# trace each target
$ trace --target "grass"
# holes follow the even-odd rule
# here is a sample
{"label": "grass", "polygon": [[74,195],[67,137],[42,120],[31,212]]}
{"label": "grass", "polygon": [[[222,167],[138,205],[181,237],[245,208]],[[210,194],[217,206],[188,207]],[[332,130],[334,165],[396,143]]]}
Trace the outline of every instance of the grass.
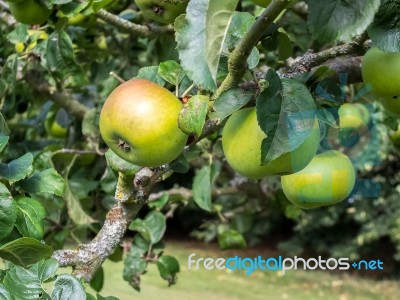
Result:
{"label": "grass", "polygon": [[[150,299],[165,300],[176,299],[195,300],[199,299],[214,300],[228,300],[244,299],[255,300],[274,299],[312,300],[316,299],[331,300],[367,300],[374,299],[395,300],[400,299],[400,286],[398,281],[390,280],[375,281],[371,279],[362,278],[344,271],[343,273],[336,273],[320,271],[289,271],[283,277],[281,272],[272,271],[266,272],[257,271],[249,275],[245,275],[243,271],[217,270],[187,270],[187,258],[190,253],[195,253],[200,257],[225,257],[233,254],[220,251],[212,246],[205,248],[202,244],[168,241],[165,254],[175,256],[181,264],[181,270],[177,284],[169,288],[166,282],[159,277],[158,271],[155,265],[150,265],[148,272],[142,276],[141,293],[134,291],[122,278],[123,264],[107,261],[104,266],[105,274],[105,282],[104,287],[100,294],[104,296],[115,296],[121,300],[140,299]],[[260,252],[247,256],[254,257],[260,255],[264,257],[271,255]]]}

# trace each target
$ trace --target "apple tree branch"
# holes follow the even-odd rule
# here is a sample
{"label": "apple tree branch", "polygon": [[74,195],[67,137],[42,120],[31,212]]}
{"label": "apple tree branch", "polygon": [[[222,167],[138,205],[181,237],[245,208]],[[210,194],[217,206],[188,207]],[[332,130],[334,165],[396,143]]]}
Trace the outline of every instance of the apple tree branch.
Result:
{"label": "apple tree branch", "polygon": [[119,175],[115,196],[116,204],[108,213],[103,226],[94,239],[90,243],[78,245],[75,250],[58,250],[53,253],[53,258],[59,261],[60,267],[73,266],[73,274],[79,278],[83,278],[85,281],[90,282],[96,272],[101,266],[107,258],[121,242],[130,223],[147,201],[151,192],[152,187],[160,180],[163,174],[167,171],[167,167],[152,168],[142,168],[135,176],[127,176],[121,173]]}

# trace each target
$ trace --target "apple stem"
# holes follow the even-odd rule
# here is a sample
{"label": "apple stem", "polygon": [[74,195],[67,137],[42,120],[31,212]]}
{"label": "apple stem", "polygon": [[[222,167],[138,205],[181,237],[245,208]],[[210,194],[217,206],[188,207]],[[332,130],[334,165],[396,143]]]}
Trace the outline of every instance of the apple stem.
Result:
{"label": "apple stem", "polygon": [[114,72],[115,71],[112,71],[108,74],[118,80],[120,83],[124,83],[127,81],[125,80]]}
{"label": "apple stem", "polygon": [[195,85],[193,84],[189,86],[187,90],[184,91],[181,97],[182,98],[186,97],[189,92],[193,89]]}

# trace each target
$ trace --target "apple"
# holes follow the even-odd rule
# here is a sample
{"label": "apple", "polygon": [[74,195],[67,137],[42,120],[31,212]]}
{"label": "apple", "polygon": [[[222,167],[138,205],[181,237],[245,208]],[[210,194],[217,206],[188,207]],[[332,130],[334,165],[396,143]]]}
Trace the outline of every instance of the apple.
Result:
{"label": "apple", "polygon": [[382,97],[377,100],[383,105],[383,106],[385,110],[394,114],[400,114],[400,98],[394,97]]}
{"label": "apple", "polygon": [[367,107],[361,103],[356,103],[353,105],[356,105],[359,109],[361,116],[362,119],[365,124],[368,125],[370,121],[370,113]]}
{"label": "apple", "polygon": [[266,7],[270,4],[272,0],[251,0],[253,3],[257,5],[265,8]]}
{"label": "apple", "polygon": [[159,22],[165,24],[169,24],[173,23],[176,18],[181,14],[185,13],[186,8],[188,4],[189,0],[136,0],[135,2],[138,7],[142,13],[143,17],[147,19]]}
{"label": "apple", "polygon": [[170,162],[178,157],[186,144],[188,136],[182,132],[178,126],[178,122],[179,114],[182,108],[182,104],[176,96],[166,89],[150,81],[142,79],[134,79],[125,82],[117,87],[108,97],[100,113],[100,131],[103,138],[107,145],[119,156],[123,159],[135,165],[146,167],[153,167],[162,165]]}
{"label": "apple", "polygon": [[363,59],[361,69],[364,83],[371,86],[374,93],[379,96],[388,97],[400,97],[400,53],[396,52],[390,53],[384,52],[377,48],[374,47],[368,50]]}
{"label": "apple", "polygon": [[223,151],[230,166],[238,173],[244,176],[254,179],[259,179],[268,175],[293,173],[299,171],[307,165],[315,155],[318,149],[320,139],[319,122],[315,120],[313,129],[310,135],[303,144],[293,151],[285,154],[273,161],[261,166],[261,147],[262,141],[266,136],[259,126],[257,120],[256,109],[253,107],[239,110],[230,116],[223,129],[222,138]]}
{"label": "apple", "polygon": [[347,156],[336,150],[332,150],[316,155],[308,165],[299,172],[281,177],[282,188],[287,198],[295,205],[301,208],[308,209],[334,204],[343,201],[352,191],[355,183],[356,173],[353,165],[351,161]]}
{"label": "apple", "polygon": [[16,20],[22,23],[32,25],[39,25],[47,21],[52,11],[46,7],[36,0],[14,0],[9,2],[9,8],[11,13]]}
{"label": "apple", "polygon": [[63,139],[67,137],[68,133],[68,129],[67,127],[63,127],[60,123],[58,123],[56,119],[58,111],[57,109],[54,109],[50,110],[46,117],[44,125],[45,125],[46,132],[51,136],[55,138],[58,138]]}
{"label": "apple", "polygon": [[339,119],[339,124],[341,129],[348,128],[361,129],[365,129],[369,121],[369,113],[367,108],[361,104],[354,104],[346,103],[341,105],[338,111]]}

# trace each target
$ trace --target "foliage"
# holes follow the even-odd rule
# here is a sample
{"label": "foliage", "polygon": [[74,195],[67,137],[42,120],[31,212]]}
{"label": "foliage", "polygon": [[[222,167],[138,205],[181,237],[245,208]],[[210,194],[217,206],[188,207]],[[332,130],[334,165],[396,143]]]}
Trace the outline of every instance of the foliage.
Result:
{"label": "foliage", "polygon": [[[49,299],[67,299],[73,294],[75,299],[97,299],[86,294],[84,285],[73,275],[55,275],[60,263],[51,258],[55,251],[91,241],[100,231],[104,223],[113,221],[110,209],[123,205],[115,201],[121,191],[120,177],[128,178],[133,185],[138,199],[149,198],[129,227],[123,242],[115,241],[109,260],[124,261],[123,277],[136,291],[141,289],[140,283],[150,263],[156,266],[160,276],[169,286],[175,284],[180,268],[173,254],[164,255],[163,240],[169,217],[191,231],[192,236],[207,241],[217,240],[222,249],[247,247],[265,241],[269,235],[293,231],[280,245],[281,249],[298,254],[307,249],[335,256],[362,257],[383,240],[389,240],[395,260],[400,260],[399,214],[398,195],[400,180],[398,173],[399,151],[387,135],[398,128],[398,117],[384,111],[358,77],[351,76],[360,66],[350,60],[365,53],[367,35],[355,36],[366,31],[374,44],[382,50],[400,52],[398,20],[400,16],[398,0],[351,1],[337,0],[303,2],[291,0],[275,1],[264,11],[247,0],[212,1],[208,0],[190,0],[186,12],[168,26],[145,20],[133,1],[108,1],[40,0],[52,13],[44,25],[31,26],[16,22],[6,7],[0,10],[0,80],[0,255],[7,263],[5,269],[0,271],[0,299],[45,297]],[[315,117],[319,120],[322,135],[320,151],[338,149],[350,157],[359,174],[356,188],[346,201],[330,207],[306,212],[288,202],[281,189],[279,176],[253,181],[235,174],[225,160],[221,143],[221,133],[226,119],[241,108],[256,106],[259,126],[267,135],[260,150],[262,164],[268,163],[298,148],[311,133]],[[153,170],[163,172],[152,191],[142,189],[152,178],[133,177],[145,170],[122,160],[106,148],[98,130],[99,114],[106,98],[121,82],[132,78],[148,79],[174,92],[185,103],[179,118],[179,127],[190,136],[187,147],[174,162]],[[372,116],[367,133],[339,131],[337,119],[339,105],[353,101],[366,104]],[[67,131],[67,136],[51,134],[45,126],[50,119]],[[91,283],[95,290],[100,291],[104,279],[100,268]],[[45,290],[42,283],[54,281],[52,292]],[[326,61],[339,57],[334,63]],[[344,69],[347,74],[336,74]]]}

